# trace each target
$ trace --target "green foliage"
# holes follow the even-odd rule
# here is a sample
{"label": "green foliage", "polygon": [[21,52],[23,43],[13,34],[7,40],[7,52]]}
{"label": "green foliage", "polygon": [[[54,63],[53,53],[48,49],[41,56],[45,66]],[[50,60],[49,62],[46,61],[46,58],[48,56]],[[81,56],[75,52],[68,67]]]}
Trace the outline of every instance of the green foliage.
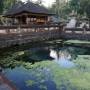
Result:
{"label": "green foliage", "polygon": [[0,14],[2,14],[8,10],[10,8],[17,2],[20,0],[0,0]]}
{"label": "green foliage", "polygon": [[4,2],[4,7],[3,7],[5,12],[15,4],[16,0],[3,0]]}
{"label": "green foliage", "polygon": [[51,8],[49,9],[59,17],[66,18],[67,17],[67,13],[68,15],[71,11],[71,10],[67,2],[64,1],[66,0],[56,0],[55,3],[53,3]]}
{"label": "green foliage", "polygon": [[68,17],[73,10],[75,14],[76,12],[77,16],[88,16],[86,17],[90,18],[90,0],[68,0],[68,2],[65,2],[65,0],[56,0],[56,1],[52,6],[50,9],[52,12],[56,13],[57,16],[65,18],[65,17],[69,18]]}
{"label": "green foliage", "polygon": [[0,14],[2,14],[4,5],[3,0],[0,0]]}
{"label": "green foliage", "polygon": [[70,0],[70,3],[69,1],[71,9],[73,10],[78,14],[83,15],[87,15],[85,16],[90,17],[90,0]]}
{"label": "green foliage", "polygon": [[80,0],[70,0],[69,4],[71,9],[72,9],[72,12],[74,9],[75,12],[79,12],[78,11],[80,7]]}

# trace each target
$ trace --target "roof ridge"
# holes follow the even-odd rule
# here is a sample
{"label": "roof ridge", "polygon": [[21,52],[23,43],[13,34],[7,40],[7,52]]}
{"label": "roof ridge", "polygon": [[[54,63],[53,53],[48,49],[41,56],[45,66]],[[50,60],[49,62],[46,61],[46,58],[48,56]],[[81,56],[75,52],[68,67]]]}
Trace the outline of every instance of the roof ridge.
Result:
{"label": "roof ridge", "polygon": [[[5,14],[6,16],[12,16],[12,15],[15,15],[18,14],[24,11],[28,12],[28,13],[31,13],[32,12],[32,13],[38,13],[39,14],[40,13],[41,14],[42,13],[42,14],[46,14],[48,15],[50,14],[48,9],[43,6],[41,6],[32,2],[27,2],[27,3],[19,3],[14,5],[11,9],[6,12],[6,14]],[[20,5],[19,5],[20,4]],[[19,5],[19,6],[18,5]]]}

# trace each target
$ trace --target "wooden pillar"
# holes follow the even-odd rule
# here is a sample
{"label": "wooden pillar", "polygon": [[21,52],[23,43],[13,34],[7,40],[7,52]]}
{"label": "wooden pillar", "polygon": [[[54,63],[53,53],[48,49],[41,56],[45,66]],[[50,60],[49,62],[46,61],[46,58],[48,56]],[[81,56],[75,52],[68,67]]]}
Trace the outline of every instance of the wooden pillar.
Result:
{"label": "wooden pillar", "polygon": [[45,23],[46,25],[48,21],[48,17],[46,15],[45,19]]}
{"label": "wooden pillar", "polygon": [[29,25],[30,21],[30,17],[26,16],[26,24]]}
{"label": "wooden pillar", "polygon": [[22,18],[21,16],[17,17],[19,18],[18,21],[20,26],[22,24],[22,20],[21,22]]}

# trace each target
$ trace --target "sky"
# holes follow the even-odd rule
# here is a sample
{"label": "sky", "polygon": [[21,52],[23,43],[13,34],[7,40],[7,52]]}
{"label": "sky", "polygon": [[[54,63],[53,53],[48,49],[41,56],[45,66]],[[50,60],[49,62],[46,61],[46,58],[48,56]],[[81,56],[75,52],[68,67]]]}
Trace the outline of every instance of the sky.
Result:
{"label": "sky", "polygon": [[[55,0],[42,0],[44,5],[47,7],[51,6],[52,4]],[[38,0],[31,0],[35,2],[36,1]],[[28,0],[22,0],[24,2]]]}

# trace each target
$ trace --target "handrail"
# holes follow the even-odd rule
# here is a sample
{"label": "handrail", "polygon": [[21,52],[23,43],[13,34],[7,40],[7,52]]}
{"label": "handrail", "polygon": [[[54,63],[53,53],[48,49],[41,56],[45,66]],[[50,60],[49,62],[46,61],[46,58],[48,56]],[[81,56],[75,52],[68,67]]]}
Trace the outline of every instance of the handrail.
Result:
{"label": "handrail", "polygon": [[4,25],[0,26],[0,29],[15,29],[19,27],[22,28],[46,28],[55,27],[59,27],[63,25],[56,25],[50,24],[52,25],[16,25],[6,26]]}

